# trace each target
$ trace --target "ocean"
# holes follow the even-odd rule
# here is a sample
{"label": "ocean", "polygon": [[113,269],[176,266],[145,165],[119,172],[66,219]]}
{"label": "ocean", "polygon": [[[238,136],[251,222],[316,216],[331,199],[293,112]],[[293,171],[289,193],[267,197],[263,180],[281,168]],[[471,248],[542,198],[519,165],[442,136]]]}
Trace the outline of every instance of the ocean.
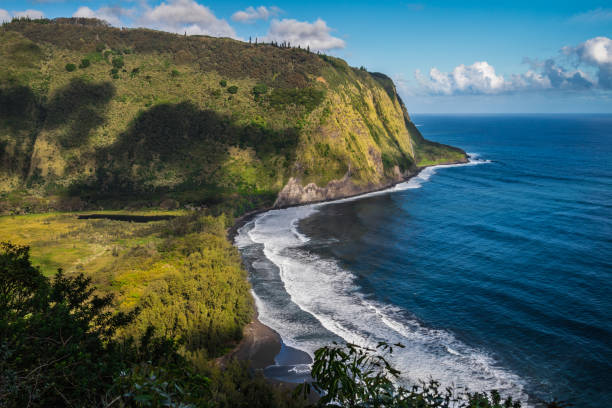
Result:
{"label": "ocean", "polygon": [[474,390],[495,389],[533,403],[554,397],[584,408],[609,406],[612,391],[612,115],[413,115],[413,120],[427,139],[464,148],[471,156],[470,164],[427,168],[417,176],[386,191],[338,201],[271,211],[260,215],[240,229],[235,241],[247,265],[261,321],[280,333],[284,343],[276,365],[265,370],[269,376],[298,382],[306,376],[314,350],[333,341],[347,341],[370,346],[381,340],[404,343],[405,349],[396,349],[391,360],[407,383],[430,378]]}

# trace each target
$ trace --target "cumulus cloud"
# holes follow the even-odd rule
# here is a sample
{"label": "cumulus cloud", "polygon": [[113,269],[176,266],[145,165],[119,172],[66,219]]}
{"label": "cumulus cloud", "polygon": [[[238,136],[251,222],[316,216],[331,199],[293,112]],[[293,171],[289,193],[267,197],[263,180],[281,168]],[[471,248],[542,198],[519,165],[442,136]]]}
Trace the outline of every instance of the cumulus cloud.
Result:
{"label": "cumulus cloud", "polygon": [[325,21],[319,18],[314,23],[305,22],[292,19],[272,20],[268,33],[265,39],[267,41],[275,41],[282,42],[286,41],[295,46],[309,47],[314,50],[325,50],[336,49],[345,47],[345,41],[337,37],[331,35],[332,30]]}
{"label": "cumulus cloud", "polygon": [[549,90],[583,91],[591,89],[612,90],[612,39],[605,37],[594,37],[574,47],[565,47],[560,51],[576,63],[572,67],[567,67],[567,59],[557,58],[551,58],[544,60],[524,59],[530,68],[524,73],[505,76],[496,73],[495,68],[486,61],[479,61],[467,66],[459,65],[449,72],[443,72],[434,67],[429,71],[429,75],[425,75],[417,70],[415,74],[419,90],[428,94],[437,95],[480,94],[493,94]]}
{"label": "cumulus cloud", "polygon": [[612,90],[612,39],[603,36],[593,38],[586,41],[575,47],[565,47],[563,50],[567,55],[574,56],[578,59],[578,63],[593,67],[597,70],[598,86],[604,89]]}
{"label": "cumulus cloud", "polygon": [[6,10],[2,9],[0,9],[0,23],[6,22],[10,22],[12,18],[11,14]]}
{"label": "cumulus cloud", "polygon": [[450,72],[442,72],[436,68],[432,68],[427,77],[418,70],[415,74],[418,83],[428,93],[436,95],[473,94],[495,94],[525,91],[556,89],[569,90],[580,90],[592,88],[594,83],[587,74],[579,70],[568,70],[560,66],[552,58],[542,62],[530,62],[537,69],[531,69],[522,74],[514,74],[506,78],[502,75],[497,74],[494,67],[485,61],[476,62],[469,66],[459,65]]}
{"label": "cumulus cloud", "polygon": [[238,11],[233,14],[231,18],[234,21],[245,23],[253,23],[257,20],[266,20],[279,14],[281,11],[279,8],[274,6],[270,7],[260,6],[256,8],[250,6],[244,10]]}
{"label": "cumulus cloud", "polygon": [[503,76],[496,74],[495,68],[485,61],[478,61],[468,66],[462,64],[456,67],[449,73],[443,72],[436,68],[432,68],[429,73],[429,78],[423,75],[417,70],[416,77],[420,84],[431,93],[444,95],[474,93],[490,94],[505,91],[508,85]]}
{"label": "cumulus cloud", "polygon": [[25,17],[33,19],[39,19],[44,18],[44,13],[41,11],[29,9],[24,11],[14,11],[11,13],[4,9],[0,9],[0,23],[6,22],[10,22],[14,18],[25,18]]}
{"label": "cumulus cloud", "polygon": [[199,4],[193,0],[169,0],[168,2],[164,2],[153,8],[146,6],[144,12],[138,21],[138,23],[148,27],[176,33],[181,33],[216,36],[221,37],[231,37],[236,38],[236,34],[233,28],[228,24],[226,20],[217,18],[211,10],[207,7]]}
{"label": "cumulus cloud", "polygon": [[39,19],[44,18],[44,14],[43,12],[38,10],[28,9],[29,10],[13,12],[13,17],[18,18],[24,18],[26,17],[32,19]]}
{"label": "cumulus cloud", "polygon": [[110,24],[114,26],[122,26],[122,17],[128,17],[134,14],[135,10],[133,9],[127,9],[120,7],[102,7],[95,11],[85,6],[81,6],[73,15],[73,17],[96,18],[107,21]]}

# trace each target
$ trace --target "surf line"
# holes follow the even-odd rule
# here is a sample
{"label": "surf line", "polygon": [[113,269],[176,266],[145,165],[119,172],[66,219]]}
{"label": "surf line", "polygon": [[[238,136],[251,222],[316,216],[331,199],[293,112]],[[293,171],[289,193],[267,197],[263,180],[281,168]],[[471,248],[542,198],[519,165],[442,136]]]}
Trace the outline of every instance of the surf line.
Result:
{"label": "surf line", "polygon": [[[387,189],[338,200],[268,211],[259,215],[241,228],[235,242],[240,249],[255,243],[262,245],[261,252],[266,261],[277,269],[277,296],[288,296],[298,313],[289,314],[288,310],[280,310],[274,299],[266,299],[271,293],[257,293],[258,286],[254,285],[255,296],[261,321],[279,333],[283,342],[291,347],[305,351],[312,356],[317,347],[329,344],[330,334],[340,339],[366,346],[370,346],[380,340],[409,343],[410,347],[395,358],[393,363],[412,380],[433,376],[448,384],[459,378],[465,379],[465,385],[474,390],[499,389],[513,395],[521,395],[523,387],[521,379],[497,365],[490,356],[459,341],[449,332],[427,328],[417,321],[406,317],[403,310],[368,299],[359,290],[355,276],[349,271],[343,269],[333,260],[323,259],[299,248],[311,239],[298,231],[299,221],[310,216],[322,206],[421,187],[439,168],[483,164],[491,161],[477,159],[477,155],[472,154],[468,163],[427,167],[412,178]],[[315,319],[315,323],[305,323],[303,313]],[[257,274],[259,261],[254,260],[252,270]],[[267,280],[265,284],[269,286],[272,282]],[[488,373],[484,377],[478,373]]]}

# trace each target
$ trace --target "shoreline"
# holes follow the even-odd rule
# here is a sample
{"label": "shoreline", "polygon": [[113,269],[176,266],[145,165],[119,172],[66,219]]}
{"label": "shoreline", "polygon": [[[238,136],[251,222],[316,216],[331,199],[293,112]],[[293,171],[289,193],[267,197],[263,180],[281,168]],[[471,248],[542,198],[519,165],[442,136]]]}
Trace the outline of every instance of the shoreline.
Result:
{"label": "shoreline", "polygon": [[[276,331],[262,323],[258,318],[258,311],[256,305],[252,321],[243,328],[243,338],[237,346],[229,353],[219,359],[221,365],[230,359],[235,358],[241,361],[250,361],[253,369],[263,371],[266,367],[277,366],[276,357],[280,354],[284,344],[281,337]],[[233,246],[239,229],[245,225],[258,215],[272,210],[289,208],[336,201],[382,191],[408,181],[417,176],[425,169],[429,167],[462,164],[469,163],[469,155],[466,161],[458,161],[427,166],[419,167],[416,172],[400,180],[385,185],[379,188],[348,196],[284,206],[263,208],[249,212],[237,218],[234,223],[227,231],[227,238]],[[290,382],[267,377],[264,372],[265,379],[289,386],[297,384]]]}
{"label": "shoreline", "polygon": [[408,181],[417,176],[424,170],[431,167],[442,166],[449,166],[461,164],[468,164],[470,160],[468,155],[466,161],[457,161],[419,167],[417,168],[416,172],[398,181],[394,181],[377,188],[355,194],[339,197],[321,200],[307,202],[282,206],[272,206],[254,210],[246,213],[237,218],[232,226],[227,231],[227,239],[233,244],[236,235],[239,229],[254,218],[255,216],[272,210],[276,210],[297,207],[314,204],[327,203],[351,198],[355,198],[364,195],[382,191]]}

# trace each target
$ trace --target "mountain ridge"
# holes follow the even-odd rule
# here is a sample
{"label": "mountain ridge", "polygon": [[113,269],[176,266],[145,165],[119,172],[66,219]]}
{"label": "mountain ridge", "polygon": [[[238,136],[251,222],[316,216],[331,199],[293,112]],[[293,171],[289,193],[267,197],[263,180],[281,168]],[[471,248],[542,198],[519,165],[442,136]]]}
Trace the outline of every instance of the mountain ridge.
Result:
{"label": "mountain ridge", "polygon": [[231,39],[196,36],[185,36],[145,29],[117,29],[94,19],[18,20],[3,25],[0,34],[0,147],[0,192],[6,199],[2,211],[29,211],[136,206],[156,206],[169,200],[184,205],[220,206],[237,214],[258,208],[303,203],[352,195],[380,188],[410,176],[423,166],[467,160],[463,150],[425,140],[413,123],[389,76],[354,68],[339,58],[271,44],[251,44]]}

